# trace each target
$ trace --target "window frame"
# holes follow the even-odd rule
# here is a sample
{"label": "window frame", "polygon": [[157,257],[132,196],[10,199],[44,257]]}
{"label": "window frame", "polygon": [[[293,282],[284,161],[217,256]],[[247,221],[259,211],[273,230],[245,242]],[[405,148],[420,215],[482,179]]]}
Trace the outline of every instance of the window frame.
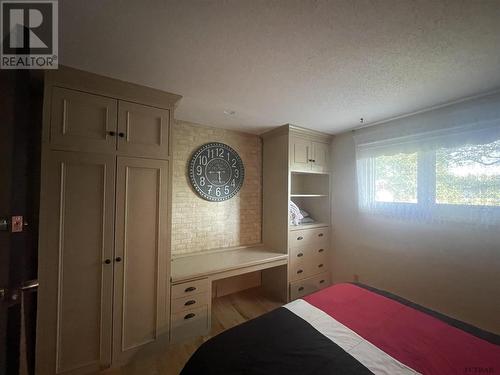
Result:
{"label": "window frame", "polygon": [[437,203],[436,149],[428,151],[417,151],[417,203],[405,202],[385,202],[375,200],[376,190],[374,174],[376,156],[357,161],[366,163],[365,168],[371,176],[367,179],[371,183],[368,201],[364,206],[360,206],[362,211],[373,212],[390,216],[396,213],[403,213],[416,218],[423,218],[428,217],[440,220],[449,220],[454,221],[458,217],[479,217],[480,214],[489,218],[500,218],[500,206]]}

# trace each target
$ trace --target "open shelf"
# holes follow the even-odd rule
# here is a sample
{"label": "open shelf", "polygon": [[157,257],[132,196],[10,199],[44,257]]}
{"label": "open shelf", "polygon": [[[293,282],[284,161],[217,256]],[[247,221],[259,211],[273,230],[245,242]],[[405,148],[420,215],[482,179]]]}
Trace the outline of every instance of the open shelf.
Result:
{"label": "open shelf", "polygon": [[291,194],[291,197],[301,198],[318,197],[328,197],[328,195],[324,194]]}
{"label": "open shelf", "polygon": [[290,199],[302,210],[306,211],[314,221],[313,223],[300,224],[312,229],[312,225],[319,223],[325,225],[329,225],[330,217],[330,210],[329,197],[325,195],[321,197],[310,198],[309,196],[300,196],[294,197],[293,195]]}
{"label": "open shelf", "polygon": [[296,173],[291,173],[290,179],[291,187],[291,197],[324,197],[329,195],[329,182],[330,176],[327,174]]}
{"label": "open shelf", "polygon": [[295,225],[289,225],[289,230],[292,231],[306,229],[311,229],[323,227],[328,227],[329,225],[329,223],[321,222],[313,222],[315,223],[310,223]]}

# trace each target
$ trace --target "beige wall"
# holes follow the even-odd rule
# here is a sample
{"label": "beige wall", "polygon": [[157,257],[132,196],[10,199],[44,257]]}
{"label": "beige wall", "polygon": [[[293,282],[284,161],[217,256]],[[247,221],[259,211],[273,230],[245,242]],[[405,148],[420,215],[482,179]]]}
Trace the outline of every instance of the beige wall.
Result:
{"label": "beige wall", "polygon": [[[262,144],[259,136],[194,124],[177,120],[173,128],[173,202],[172,255],[176,255],[218,248],[260,243],[261,239],[262,177]],[[199,147],[207,142],[221,142],[227,144],[238,152],[243,161],[245,169],[245,177],[243,187],[235,197],[223,202],[208,202],[197,195],[190,185],[187,170],[191,154]]]}
{"label": "beige wall", "polygon": [[417,303],[500,334],[500,231],[496,230],[482,230],[465,226],[426,225],[362,216],[358,214],[356,196],[355,151],[352,131],[335,137],[333,144],[333,222],[334,228],[333,245],[332,276],[334,281],[352,281],[354,274],[358,274],[361,282],[396,293]]}

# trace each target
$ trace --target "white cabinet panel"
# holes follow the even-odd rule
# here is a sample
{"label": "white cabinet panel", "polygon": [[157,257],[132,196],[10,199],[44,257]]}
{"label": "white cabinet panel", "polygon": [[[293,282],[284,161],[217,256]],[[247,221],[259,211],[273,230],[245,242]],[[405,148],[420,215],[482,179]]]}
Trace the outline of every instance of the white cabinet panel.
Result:
{"label": "white cabinet panel", "polygon": [[318,142],[312,141],[312,158],[313,162],[311,164],[312,171],[319,172],[329,172],[329,145],[325,143]]}
{"label": "white cabinet panel", "polygon": [[117,100],[106,97],[58,87],[53,87],[52,92],[50,130],[50,143],[53,149],[76,151],[85,151],[105,153],[111,153],[116,150],[117,128]]}
{"label": "white cabinet panel", "polygon": [[126,155],[166,159],[169,155],[169,110],[162,109],[123,101],[119,101],[119,107],[118,130],[118,150],[121,155]]}
{"label": "white cabinet panel", "polygon": [[159,160],[118,157],[117,166],[116,227],[115,269],[114,358],[120,363],[135,353],[136,349],[148,343],[156,341],[161,334],[168,332],[168,303],[169,299],[168,278],[169,262],[167,208],[168,162]]}
{"label": "white cabinet panel", "polygon": [[311,171],[311,161],[310,163],[311,155],[311,143],[309,140],[298,137],[292,136],[290,138],[290,169],[294,171]]}
{"label": "white cabinet panel", "polygon": [[38,356],[44,359],[38,362],[38,374],[72,374],[94,372],[111,364],[111,333],[113,273],[112,254],[113,249],[115,157],[110,155],[52,151],[49,156],[49,164],[47,170],[48,188],[46,192],[47,203],[50,208],[45,227],[47,244],[40,255],[41,263],[49,266],[40,268],[40,276],[45,282],[40,285],[39,301],[40,321],[44,323],[38,332],[38,341],[45,344],[38,347]]}

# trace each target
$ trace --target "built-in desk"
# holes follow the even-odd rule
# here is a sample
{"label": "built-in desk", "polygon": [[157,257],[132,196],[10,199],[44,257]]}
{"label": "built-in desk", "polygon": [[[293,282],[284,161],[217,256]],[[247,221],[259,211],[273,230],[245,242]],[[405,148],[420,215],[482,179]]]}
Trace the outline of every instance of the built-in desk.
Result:
{"label": "built-in desk", "polygon": [[266,271],[263,283],[265,278],[273,289],[280,288],[286,297],[286,265],[288,261],[288,254],[279,253],[263,246],[248,246],[182,256],[172,259],[171,268],[171,341],[179,341],[187,337],[205,334],[210,329],[211,317],[211,295],[212,281],[258,271]]}
{"label": "built-in desk", "polygon": [[209,277],[213,280],[229,277],[246,273],[274,267],[286,264],[288,259],[288,254],[279,253],[262,246],[253,246],[251,247],[243,247],[232,249],[207,253],[199,253],[176,258],[172,259],[171,274],[171,279],[174,284],[198,278]]}

